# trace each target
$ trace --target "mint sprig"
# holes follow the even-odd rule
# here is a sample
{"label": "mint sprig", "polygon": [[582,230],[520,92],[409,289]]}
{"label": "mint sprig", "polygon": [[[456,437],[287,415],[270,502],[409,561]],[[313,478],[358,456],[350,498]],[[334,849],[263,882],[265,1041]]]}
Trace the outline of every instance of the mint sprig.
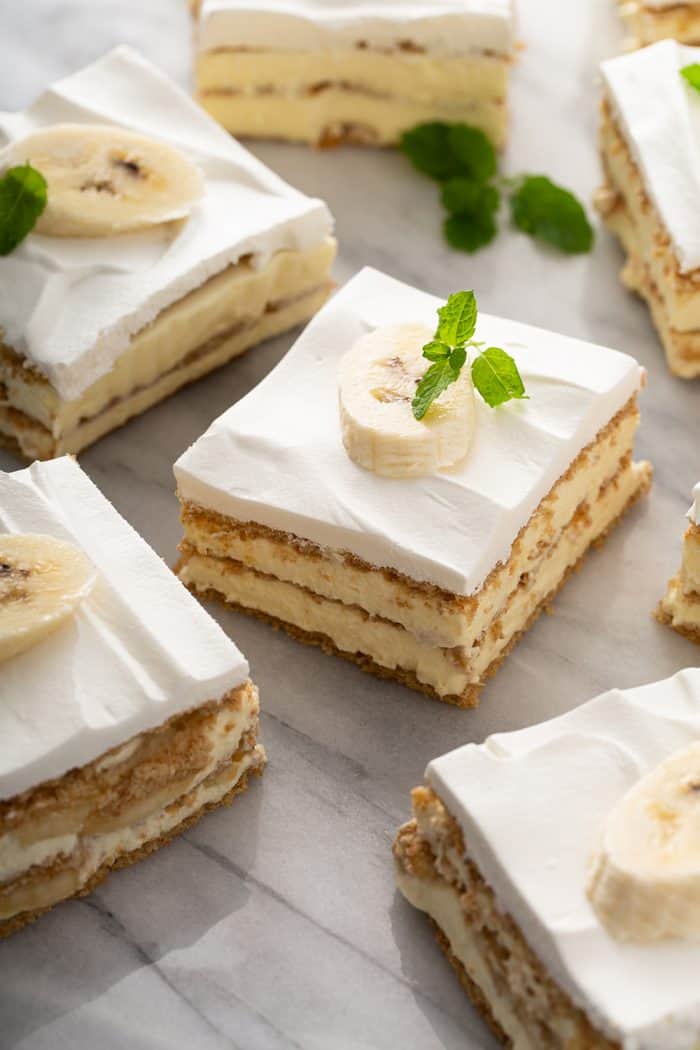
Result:
{"label": "mint sprig", "polygon": [[593,231],[583,207],[574,195],[545,176],[531,174],[510,179],[499,176],[496,150],[483,131],[470,125],[433,122],[420,125],[404,133],[399,146],[418,170],[441,183],[441,200],[447,214],[443,227],[445,238],[452,247],[471,254],[492,242],[498,232],[498,218],[503,197],[509,198],[511,217],[516,228],[569,254],[588,252],[593,244]]}
{"label": "mint sprig", "polygon": [[680,72],[690,86],[699,91],[700,91],[700,64],[696,63],[692,63],[680,69]]}
{"label": "mint sprig", "polygon": [[46,206],[47,200],[47,182],[41,174],[28,163],[8,169],[0,179],[0,256],[4,256],[13,251],[30,232]]}
{"label": "mint sprig", "polygon": [[483,344],[474,341],[478,314],[477,304],[474,292],[470,290],[456,293],[450,296],[446,304],[438,310],[438,324],[434,339],[423,346],[423,355],[431,364],[418,384],[412,403],[413,416],[419,421],[423,419],[433,402],[458,378],[469,357],[468,351],[474,348],[477,352],[471,363],[471,375],[474,386],[488,405],[493,408],[513,399],[527,399],[525,387],[514,359],[501,348],[493,347],[482,350]]}

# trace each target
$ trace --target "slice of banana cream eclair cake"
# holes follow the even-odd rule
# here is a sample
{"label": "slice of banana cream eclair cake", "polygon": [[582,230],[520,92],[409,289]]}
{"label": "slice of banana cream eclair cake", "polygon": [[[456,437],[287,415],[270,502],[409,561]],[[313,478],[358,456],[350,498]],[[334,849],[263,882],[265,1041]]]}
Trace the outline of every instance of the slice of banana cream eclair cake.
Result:
{"label": "slice of banana cream eclair cake", "polygon": [[131,49],[121,46],[90,66],[49,87],[24,113],[0,113],[0,173],[6,193],[22,194],[22,216],[35,207],[34,226],[22,226],[18,209],[10,234],[0,238],[0,442],[30,459],[75,453],[169,395],[255,345],[308,319],[325,300],[331,287],[329,270],[336,250],[327,206],[294,190],[229,136],[177,86]]}
{"label": "slice of banana cream eclair cake", "polygon": [[692,668],[666,680],[623,691],[613,690],[561,716],[523,730],[489,737],[481,747],[470,743],[429,763],[424,784],[412,792],[413,818],[399,830],[394,846],[396,881],[401,894],[435,923],[438,942],[469,996],[505,1046],[518,1050],[686,1050],[700,1046],[700,862],[697,833],[700,798],[700,669]]}
{"label": "slice of banana cream eclair cake", "polygon": [[472,291],[455,294],[445,303],[368,268],[351,280],[320,312],[277,368],[252,392],[226,412],[177,462],[175,470],[184,526],[180,578],[201,595],[211,592],[231,604],[284,628],[297,638],[352,660],[366,669],[458,706],[475,706],[481,687],[584,555],[650,485],[651,466],[632,457],[644,371],[629,355],[481,314]]}
{"label": "slice of banana cream eclair cake", "polygon": [[12,933],[60,901],[86,893],[113,869],[130,864],[161,846],[211,808],[232,800],[264,766],[265,753],[257,741],[259,699],[244,657],[142,538],[126,523],[69,456],[0,476],[0,936]]}

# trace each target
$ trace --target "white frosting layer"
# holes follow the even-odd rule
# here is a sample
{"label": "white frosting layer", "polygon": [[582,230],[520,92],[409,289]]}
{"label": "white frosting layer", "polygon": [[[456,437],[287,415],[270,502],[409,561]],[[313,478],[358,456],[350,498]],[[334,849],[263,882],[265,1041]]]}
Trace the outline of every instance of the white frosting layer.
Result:
{"label": "white frosting layer", "polygon": [[468,745],[431,762],[425,776],[463,828],[468,849],[496,894],[501,908],[513,916],[532,947],[560,985],[588,1014],[593,1023],[629,1050],[691,1050],[700,1040],[700,944],[680,941],[647,946],[620,943],[609,936],[591,908],[585,893],[587,866],[607,814],[637,780],[676,750],[700,738],[700,669],[688,669],[667,680],[624,692],[614,690],[559,718],[522,731],[493,736],[482,746]]}
{"label": "white frosting layer", "polygon": [[515,34],[514,0],[375,0],[371,3],[354,0],[261,0],[255,4],[247,0],[204,0],[199,20],[198,41],[200,51],[229,47],[243,47],[310,51],[354,46],[361,41],[378,48],[393,48],[408,39],[430,51],[456,54],[487,50],[508,55],[513,49]]}
{"label": "white frosting layer", "polygon": [[667,40],[603,63],[601,69],[614,113],[638,167],[647,192],[657,209],[670,237],[681,271],[688,272],[700,267],[700,92],[690,86],[680,74],[680,69],[688,64],[700,62],[700,49],[682,45],[672,40]]}
{"label": "white frosting layer", "polygon": [[252,253],[255,266],[264,267],[274,252],[287,248],[305,250],[327,237],[332,225],[326,206],[293,190],[221,129],[185,93],[131,49],[122,46],[90,66],[48,88],[24,114],[0,114],[0,148],[36,130],[59,122],[116,124],[175,145],[199,166],[205,177],[205,196],[184,223],[111,238],[68,239],[31,235],[9,256],[0,259],[0,324],[6,342],[41,368],[63,399],[72,400],[103,375],[129,346],[130,338],[168,306],[241,257]]}
{"label": "white frosting layer", "polygon": [[0,472],[0,532],[37,532],[72,542],[85,552],[99,571],[98,582],[70,622],[31,650],[0,665],[0,798],[7,798],[90,761],[138,733],[160,725],[175,714],[217,698],[246,681],[249,667],[240,652],[143,539],[124,521],[71,458],[64,457],[9,474]]}
{"label": "white frosting layer", "polygon": [[700,482],[693,488],[693,502],[688,512],[688,518],[693,524],[700,525]]}
{"label": "white frosting layer", "polygon": [[282,362],[258,387],[219,418],[179,460],[174,468],[182,497],[234,517],[292,533],[328,547],[349,551],[376,566],[384,566],[464,595],[476,592],[496,563],[507,559],[515,537],[543,498],[581,450],[639,388],[643,372],[632,357],[513,322],[480,314],[476,338],[509,350],[517,359],[530,399],[491,410],[477,397],[476,433],[466,460],[450,471],[417,479],[387,479],[365,470],[349,460],[342,443],[338,406],[338,366],[341,357],[363,334],[379,326],[414,320],[435,327],[440,300],[367,268],[347,284],[314,319]]}

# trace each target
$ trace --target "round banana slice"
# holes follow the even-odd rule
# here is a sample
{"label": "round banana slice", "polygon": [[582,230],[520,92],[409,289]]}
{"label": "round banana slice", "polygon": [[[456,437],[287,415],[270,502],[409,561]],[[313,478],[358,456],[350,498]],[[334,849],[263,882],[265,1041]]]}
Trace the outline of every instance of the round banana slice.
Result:
{"label": "round banana slice", "polygon": [[673,755],[640,780],[623,798],[607,819],[600,847],[592,861],[587,890],[590,901],[601,922],[612,936],[621,941],[645,943],[674,938],[700,939],[700,741]]}
{"label": "round banana slice", "polygon": [[423,476],[454,465],[464,458],[470,446],[475,426],[475,399],[469,370],[464,368],[458,379],[446,389],[432,405],[421,421],[415,419],[412,408],[416,387],[430,363],[422,356],[422,347],[433,339],[433,331],[417,323],[378,328],[361,338],[340,362],[339,397],[343,443],[350,458],[364,468],[385,477],[408,478]]}
{"label": "round banana slice", "polygon": [[47,205],[35,227],[35,232],[56,237],[99,237],[139,230],[186,217],[204,193],[203,178],[198,168],[178,150],[171,146],[115,126],[99,125],[59,124],[39,131],[12,145],[3,158],[7,166],[29,163],[43,175],[48,184]]}
{"label": "round banana slice", "polygon": [[72,545],[44,535],[30,534],[0,535],[0,663],[33,647],[67,620],[92,588],[96,579],[95,569],[82,551]]}

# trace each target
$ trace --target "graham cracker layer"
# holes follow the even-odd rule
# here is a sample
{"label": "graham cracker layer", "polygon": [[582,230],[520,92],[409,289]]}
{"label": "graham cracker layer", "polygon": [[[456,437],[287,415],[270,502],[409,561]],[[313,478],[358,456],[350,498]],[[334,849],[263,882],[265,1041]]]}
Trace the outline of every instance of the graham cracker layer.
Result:
{"label": "graham cracker layer", "polygon": [[[342,657],[354,663],[362,669],[381,678],[394,680],[424,694],[459,707],[466,708],[477,706],[480,692],[484,684],[497,670],[507,655],[520,638],[551,603],[554,597],[571,573],[579,568],[587,550],[563,575],[555,586],[538,604],[520,630],[514,633],[506,645],[481,676],[479,682],[468,686],[464,691],[458,694],[441,694],[431,685],[418,679],[413,671],[403,668],[391,668],[380,665],[366,654],[361,652],[348,652],[338,647],[328,636],[318,632],[304,630],[299,626],[270,615],[264,611],[247,607],[235,602],[227,601],[219,591],[192,589],[200,597],[216,598],[233,608],[252,616],[288,633],[298,641],[321,648],[326,653]],[[640,477],[639,483],[620,514],[601,532],[589,546],[599,546],[626,510],[649,489],[651,481],[651,471],[648,467]]]}
{"label": "graham cracker layer", "polygon": [[[415,818],[400,829],[393,846],[398,885],[411,903],[428,913],[437,930],[437,941],[472,1001],[497,1038],[506,1046],[521,1045],[546,1050],[617,1050],[620,1045],[611,1041],[593,1027],[584,1013],[557,984],[531,948],[514,919],[500,910],[492,889],[469,854],[461,830],[438,796],[429,788],[417,788],[413,793]],[[434,916],[439,914],[450,917],[449,929],[443,929]]]}
{"label": "graham cracker layer", "polygon": [[[251,776],[261,776],[264,769],[264,758],[245,772],[227,794],[215,801],[206,803],[166,833],[135,850],[120,856],[113,862],[103,864],[93,875],[90,880],[68,899],[83,897],[89,895],[112,872],[131,865],[145,858],[158,849],[169,844],[176,837],[195,824],[207,812],[232,803],[235,797],[247,790]],[[45,908],[24,912],[0,923],[0,937],[6,937],[20,930],[56,905],[51,905]]]}
{"label": "graham cracker layer", "polygon": [[694,45],[700,44],[700,4],[693,3],[687,4],[680,3],[661,8],[650,7],[642,0],[618,0],[618,5],[631,33],[631,43],[633,47],[643,47],[658,41],[671,38],[685,44]]}

